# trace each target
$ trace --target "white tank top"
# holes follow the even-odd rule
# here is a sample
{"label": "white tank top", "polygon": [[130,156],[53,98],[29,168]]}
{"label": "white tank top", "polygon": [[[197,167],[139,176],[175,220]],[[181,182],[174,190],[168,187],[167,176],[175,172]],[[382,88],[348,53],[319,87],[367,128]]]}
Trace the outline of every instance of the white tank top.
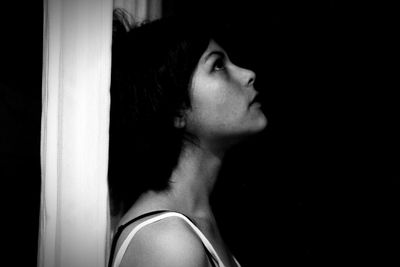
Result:
{"label": "white tank top", "polygon": [[[128,235],[119,248],[116,254],[113,262],[112,267],[119,267],[123,257],[132,239],[136,233],[144,227],[148,225],[166,218],[171,217],[178,217],[184,220],[193,230],[198,236],[201,240],[205,247],[208,251],[215,266],[221,267],[225,267],[225,266],[212,245],[209,241],[196,225],[184,215],[176,212],[171,212],[169,211],[146,220],[142,222],[132,229]],[[233,257],[237,267],[241,267],[235,257]],[[114,240],[115,242],[118,240]]]}

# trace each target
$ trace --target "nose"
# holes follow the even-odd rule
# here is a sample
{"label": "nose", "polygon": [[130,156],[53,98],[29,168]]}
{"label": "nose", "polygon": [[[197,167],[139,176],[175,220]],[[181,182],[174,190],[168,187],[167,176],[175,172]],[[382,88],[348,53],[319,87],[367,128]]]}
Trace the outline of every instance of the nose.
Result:
{"label": "nose", "polygon": [[251,86],[254,84],[256,76],[255,72],[251,70],[247,70],[249,71],[249,76],[248,85]]}
{"label": "nose", "polygon": [[242,68],[243,74],[244,82],[246,86],[253,86],[256,78],[256,76],[255,72],[249,69]]}

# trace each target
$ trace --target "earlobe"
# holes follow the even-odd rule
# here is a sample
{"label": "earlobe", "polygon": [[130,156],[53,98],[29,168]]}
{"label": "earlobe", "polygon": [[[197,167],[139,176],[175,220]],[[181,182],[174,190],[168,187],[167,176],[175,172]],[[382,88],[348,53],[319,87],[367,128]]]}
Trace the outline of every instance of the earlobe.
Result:
{"label": "earlobe", "polygon": [[176,128],[180,128],[180,129],[185,127],[186,126],[186,122],[184,116],[178,116],[180,117],[176,117],[174,121],[174,125]]}

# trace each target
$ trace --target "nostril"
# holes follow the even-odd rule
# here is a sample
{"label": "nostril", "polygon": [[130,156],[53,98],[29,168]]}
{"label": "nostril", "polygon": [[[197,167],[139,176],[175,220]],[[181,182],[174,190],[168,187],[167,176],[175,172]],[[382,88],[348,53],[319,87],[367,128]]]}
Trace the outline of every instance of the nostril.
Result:
{"label": "nostril", "polygon": [[254,78],[250,78],[248,82],[249,85],[253,85],[255,80]]}
{"label": "nostril", "polygon": [[252,71],[250,71],[250,76],[248,81],[248,85],[253,85],[255,81],[256,76],[254,72]]}

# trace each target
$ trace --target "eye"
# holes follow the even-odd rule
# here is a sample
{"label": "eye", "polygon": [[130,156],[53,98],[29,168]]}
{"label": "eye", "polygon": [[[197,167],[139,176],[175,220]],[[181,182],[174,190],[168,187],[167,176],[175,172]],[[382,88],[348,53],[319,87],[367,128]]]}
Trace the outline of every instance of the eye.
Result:
{"label": "eye", "polygon": [[225,63],[223,58],[221,57],[220,57],[216,59],[213,65],[213,71],[217,71],[224,70],[225,68]]}

